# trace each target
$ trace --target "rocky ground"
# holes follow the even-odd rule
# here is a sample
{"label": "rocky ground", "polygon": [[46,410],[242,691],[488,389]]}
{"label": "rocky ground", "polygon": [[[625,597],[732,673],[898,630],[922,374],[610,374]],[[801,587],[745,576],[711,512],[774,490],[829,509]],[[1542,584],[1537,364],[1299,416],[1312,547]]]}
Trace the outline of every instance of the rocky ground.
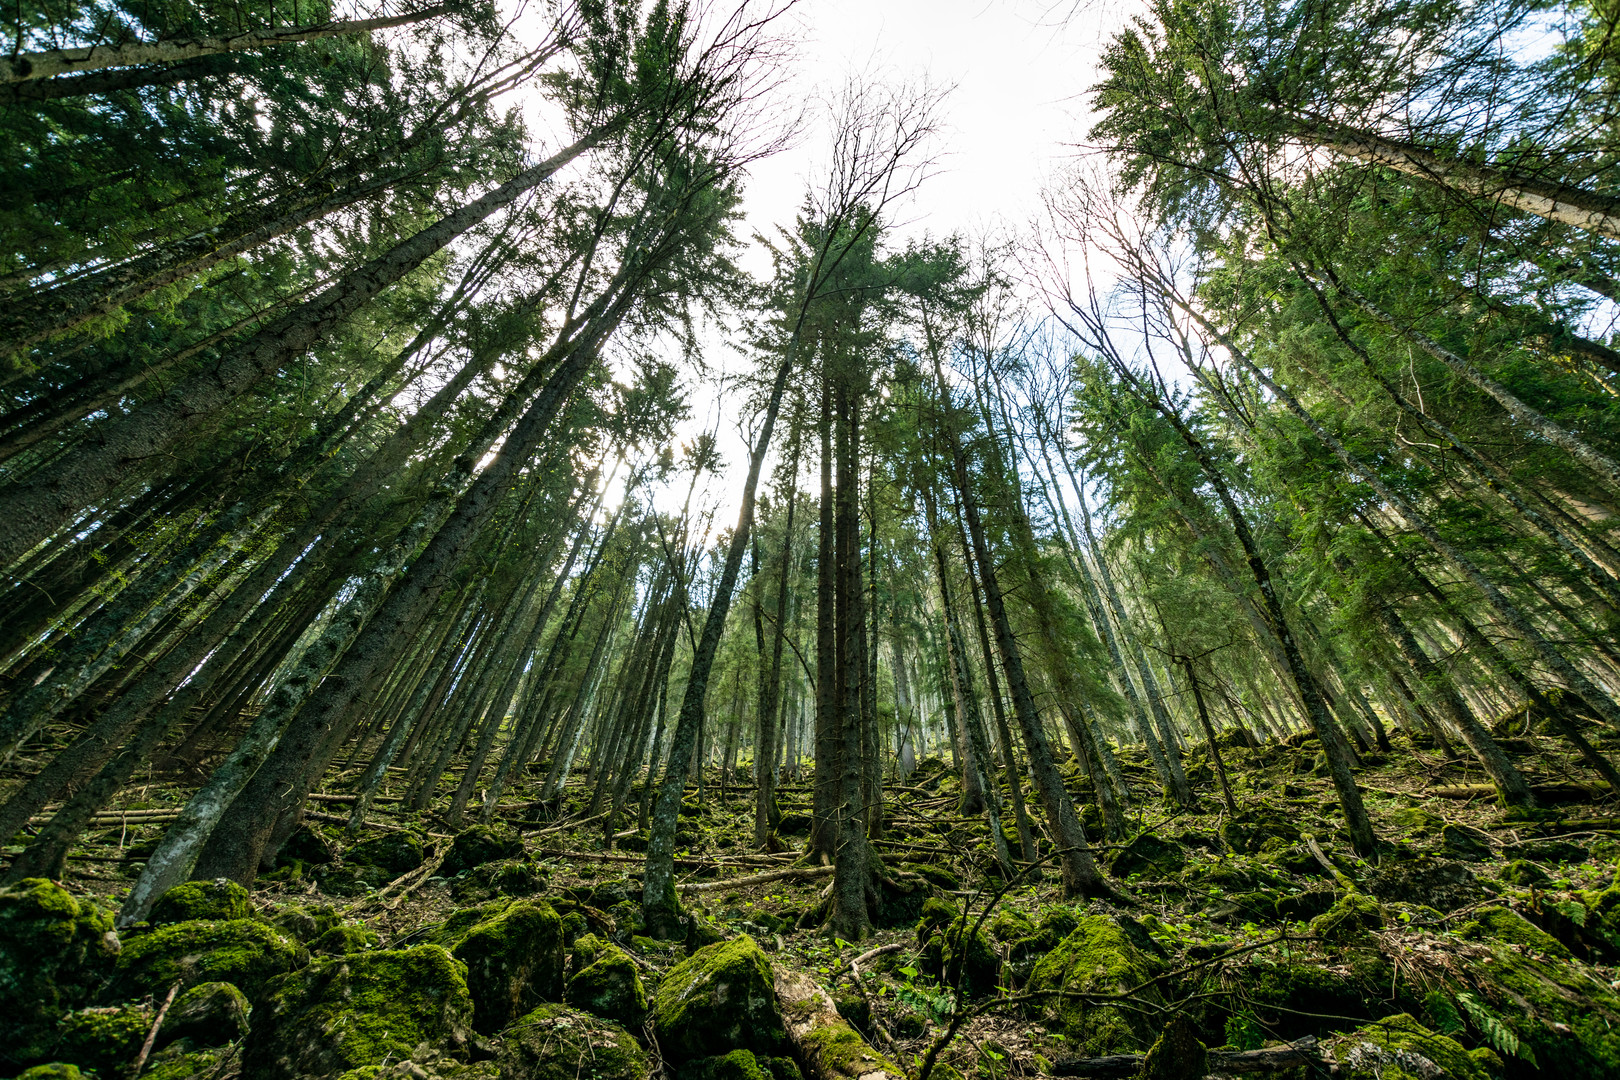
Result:
{"label": "rocky ground", "polygon": [[[1384,848],[1375,862],[1354,858],[1338,833],[1336,805],[1309,744],[1224,748],[1238,812],[1227,812],[1201,750],[1187,759],[1204,801],[1199,813],[1169,811],[1153,792],[1147,763],[1126,750],[1120,761],[1140,793],[1134,839],[1100,849],[1120,890],[1111,901],[1064,902],[1054,874],[999,878],[981,820],[958,817],[953,778],[935,761],[889,792],[880,928],[858,945],[828,938],[818,924],[829,873],[793,852],[752,853],[752,791],[717,784],[687,798],[680,839],[683,901],[692,916],[684,942],[642,937],[637,904],[642,835],[623,834],[604,852],[600,821],[540,821],[520,790],[500,825],[451,832],[431,814],[408,818],[384,805],[360,843],[343,841],[339,784],[252,894],[233,883],[190,883],[168,894],[147,923],[114,934],[111,913],[184,790],[155,780],[127,791],[120,818],[103,818],[59,883],[33,879],[0,893],[0,1075],[292,1080],[297,1077],[542,1080],[901,1080],[1066,1076],[1330,1075],[1368,1080],[1620,1077],[1620,815],[1585,786],[1550,740],[1517,728],[1502,734],[1545,798],[1542,809],[1508,815],[1474,786],[1482,778],[1403,737],[1359,772]],[[808,793],[788,784],[782,846],[803,845]]]}

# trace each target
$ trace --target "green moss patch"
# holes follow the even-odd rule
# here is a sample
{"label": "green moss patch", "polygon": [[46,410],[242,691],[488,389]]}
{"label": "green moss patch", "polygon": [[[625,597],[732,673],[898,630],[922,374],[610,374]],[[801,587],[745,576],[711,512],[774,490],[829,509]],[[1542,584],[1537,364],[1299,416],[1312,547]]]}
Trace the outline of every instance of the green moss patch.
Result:
{"label": "green moss patch", "polygon": [[738,1048],[769,1054],[778,1050],[785,1037],[768,960],[753,939],[744,934],[736,939],[704,948],[666,972],[654,998],[654,1025],[661,1050],[673,1060],[687,1060],[727,1053]]}
{"label": "green moss patch", "polygon": [[[566,995],[568,1002],[595,1015],[621,1024],[632,1030],[639,1030],[648,1015],[648,997],[634,961],[623,949],[597,941],[598,947],[590,955],[589,959],[568,982]],[[577,950],[574,958],[579,959],[580,954]]]}
{"label": "green moss patch", "polygon": [[474,1006],[474,1026],[479,1032],[493,1033],[544,1001],[559,999],[562,995],[564,951],[561,919],[545,901],[501,902],[457,913],[431,938],[467,965]]}
{"label": "green moss patch", "polygon": [[255,915],[248,891],[238,883],[221,878],[214,881],[192,881],[183,883],[165,892],[153,907],[149,921],[154,926],[201,920],[224,921],[248,919]]}
{"label": "green moss patch", "polygon": [[457,835],[440,867],[440,873],[449,876],[492,862],[514,858],[524,853],[523,844],[516,832],[505,826],[476,825]]}
{"label": "green moss patch", "polygon": [[246,1080],[289,1080],[293,1077],[334,1074],[407,1057],[421,1044],[460,1054],[469,1039],[473,1005],[467,986],[465,967],[440,946],[428,944],[405,950],[388,950],[315,961],[306,968],[279,979],[254,1009],[241,1067]]}
{"label": "green moss patch", "polygon": [[270,926],[251,920],[186,922],[158,928],[129,941],[118,958],[109,999],[118,1000],[149,994],[163,995],[177,981],[183,988],[206,982],[230,982],[255,999],[271,979],[306,964],[309,954],[289,937]]}
{"label": "green moss patch", "polygon": [[1103,916],[1088,915],[1076,917],[1077,927],[1036,963],[1024,990],[1045,995],[1040,1010],[1045,1019],[1078,1047],[1082,1057],[1144,1051],[1159,1034],[1144,1021],[1141,1011],[1122,1009],[1103,1000],[1108,996],[1133,991],[1146,1003],[1159,1004],[1164,1000],[1156,985],[1137,990],[1160,972],[1156,963],[1133,944],[1128,936],[1114,921]]}
{"label": "green moss patch", "polygon": [[54,1040],[54,1024],[65,1012],[89,1003],[100,983],[112,969],[119,950],[111,916],[87,899],[76,898],[54,882],[29,878],[0,891],[0,1012],[10,1033],[0,1048],[0,1062],[19,1065],[39,1060]]}
{"label": "green moss patch", "polygon": [[197,1047],[220,1046],[243,1037],[248,1031],[249,1001],[240,989],[229,983],[211,982],[194,986],[177,997],[165,1017],[159,1036],[159,1045],[184,1038]]}
{"label": "green moss patch", "polygon": [[501,1076],[526,1080],[643,1080],[649,1068],[645,1053],[625,1029],[603,1019],[559,1004],[545,1004],[533,1010],[504,1030],[499,1060]]}

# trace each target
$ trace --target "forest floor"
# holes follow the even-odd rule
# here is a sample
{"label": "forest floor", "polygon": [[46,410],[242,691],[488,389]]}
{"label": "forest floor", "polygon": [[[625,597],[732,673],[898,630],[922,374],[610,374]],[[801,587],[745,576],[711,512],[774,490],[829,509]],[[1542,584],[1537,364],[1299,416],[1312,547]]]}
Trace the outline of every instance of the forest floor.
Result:
{"label": "forest floor", "polygon": [[[810,796],[802,781],[782,787],[784,853],[752,852],[753,790],[744,783],[688,790],[676,850],[682,901],[693,917],[685,943],[642,937],[639,876],[644,835],[623,832],[607,852],[600,821],[575,821],[588,793],[571,786],[552,820],[540,821],[520,784],[496,828],[450,829],[435,812],[408,816],[384,802],[357,844],[344,838],[341,782],[313,803],[309,822],[237,910],[223,893],[173,902],[167,925],[126,930],[121,954],[102,963],[25,933],[56,900],[0,892],[0,999],[26,996],[35,1035],[7,1047],[15,1067],[51,1060],[122,1078],[145,1044],[143,1075],[160,1077],[433,1076],[623,1080],[658,1070],[678,1080],[780,1080],[794,1068],[817,1080],[891,1072],[949,1080],[1047,1075],[1128,1076],[1233,1075],[1457,1078],[1620,1077],[1620,806],[1521,718],[1498,733],[1543,798],[1537,810],[1498,808],[1477,769],[1396,735],[1391,753],[1370,755],[1357,773],[1383,848],[1374,860],[1354,857],[1339,824],[1337,801],[1308,741],[1222,749],[1238,812],[1227,811],[1203,747],[1186,756],[1202,804],[1193,811],[1168,808],[1140,751],[1121,750],[1119,763],[1136,792],[1131,837],[1109,844],[1089,811],[1087,829],[1119,895],[1109,900],[1064,900],[1055,869],[1003,881],[990,855],[983,819],[958,816],[956,778],[936,759],[885,792],[885,835],[874,844],[887,878],[870,940],[845,944],[817,925],[829,872],[803,860]],[[418,1023],[403,1040],[313,1045],[380,1006],[351,986],[319,1012],[305,973],[364,955],[399,957],[437,941],[468,965],[477,1037]],[[757,943],[781,990],[785,971],[817,982],[867,1042],[854,1064],[794,1033],[762,1035],[776,1020],[710,1014],[684,1035],[669,982],[724,978],[687,958],[719,955],[745,935]],[[101,930],[187,790],[157,776],[132,788],[75,851],[61,887],[80,900],[79,924]],[[237,1021],[221,1022],[216,1000],[211,1021],[185,1030],[159,1016],[169,989],[229,982],[230,951],[208,935],[247,918],[288,945],[280,969],[260,938]],[[538,1047],[515,1033],[553,1007],[493,1023],[562,998],[636,1029],[623,1061],[601,1052],[623,1032],[590,1034],[586,1056],[568,1059],[566,1038]],[[516,912],[541,900],[562,928],[554,957],[516,979],[466,942],[518,933]],[[608,949],[622,980],[593,1000],[581,987]],[[489,979],[512,991],[506,1006],[487,1004]],[[61,1065],[32,1069],[29,1078],[73,1076]],[[164,954],[153,940],[191,934]],[[1086,781],[1067,765],[1082,806]],[[738,880],[796,868],[795,876]],[[303,1025],[300,1040],[273,1025]]]}

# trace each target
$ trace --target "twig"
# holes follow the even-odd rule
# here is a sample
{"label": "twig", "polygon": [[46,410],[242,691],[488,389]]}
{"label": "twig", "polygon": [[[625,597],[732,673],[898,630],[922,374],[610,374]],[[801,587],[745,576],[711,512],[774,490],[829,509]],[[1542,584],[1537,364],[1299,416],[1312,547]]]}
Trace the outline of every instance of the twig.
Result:
{"label": "twig", "polygon": [[158,1033],[169,1009],[175,999],[181,984],[177,980],[170,988],[147,1034],[131,1070],[131,1077],[137,1077],[142,1070],[152,1050]]}

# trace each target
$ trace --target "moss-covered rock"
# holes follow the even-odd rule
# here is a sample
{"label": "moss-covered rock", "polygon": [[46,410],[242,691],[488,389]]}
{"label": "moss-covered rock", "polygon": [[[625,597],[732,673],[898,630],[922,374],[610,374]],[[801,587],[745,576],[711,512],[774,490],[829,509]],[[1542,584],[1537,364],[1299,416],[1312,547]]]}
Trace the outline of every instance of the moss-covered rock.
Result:
{"label": "moss-covered rock", "polygon": [[154,1052],[140,1075],[141,1080],[190,1080],[211,1075],[224,1075],[226,1068],[225,1059],[234,1054],[234,1050],[218,1048],[191,1048],[187,1043],[179,1042]]}
{"label": "moss-covered rock", "polygon": [[144,1005],[85,1009],[67,1014],[58,1022],[57,1037],[51,1056],[70,1061],[87,1070],[94,1070],[102,1076],[112,1076],[122,1072],[136,1057],[154,1018],[153,1010]]}
{"label": "moss-covered rock", "polygon": [[361,924],[343,923],[329,929],[309,944],[311,953],[327,955],[347,955],[381,948],[381,939],[375,931]]}
{"label": "moss-covered rock", "polygon": [[0,1046],[0,1061],[21,1064],[41,1058],[54,1038],[54,1024],[65,1012],[89,1003],[99,985],[112,968],[120,948],[111,917],[89,900],[74,897],[53,881],[29,878],[0,891],[0,1011],[11,1034]]}
{"label": "moss-covered rock", "polygon": [[1475,910],[1470,920],[1459,928],[1460,936],[1477,940],[1493,940],[1514,944],[1563,959],[1571,958],[1570,950],[1555,938],[1509,909],[1493,905]]}
{"label": "moss-covered rock", "polygon": [[1598,980],[1582,965],[1524,951],[1502,942],[1486,942],[1490,955],[1470,957],[1468,973],[1475,986],[1453,989],[1474,994],[1528,1051],[1542,1070],[1541,1075],[1566,1080],[1599,1080],[1620,1075],[1620,994]]}
{"label": "moss-covered rock", "polygon": [[514,830],[502,825],[474,825],[456,836],[440,867],[440,873],[449,876],[492,862],[514,858],[523,854],[524,850],[521,839]]}
{"label": "moss-covered rock", "polygon": [[1333,1053],[1340,1066],[1339,1076],[1347,1080],[1436,1080],[1441,1077],[1451,1080],[1493,1080],[1479,1061],[1453,1039],[1430,1031],[1408,1014],[1397,1014],[1362,1027],[1336,1045]]}
{"label": "moss-covered rock", "polygon": [[52,1062],[31,1067],[18,1074],[17,1080],[83,1080],[83,1073],[77,1065],[70,1063]]}
{"label": "moss-covered rock", "polygon": [[1203,1077],[1207,1071],[1207,1054],[1205,1046],[1197,1037],[1194,1026],[1185,1015],[1179,1014],[1172,1018],[1159,1037],[1149,1049],[1139,1067],[1137,1075],[1140,1080],[1181,1080]]}
{"label": "moss-covered rock", "polygon": [[[1160,972],[1155,961],[1133,945],[1126,934],[1111,918],[1095,915],[1076,916],[1076,928],[1035,965],[1025,991],[1047,992],[1117,994],[1133,990],[1148,1004],[1161,1004],[1163,996],[1155,985],[1136,990]],[[1142,1012],[1055,994],[1043,1007],[1044,1018],[1078,1047],[1082,1056],[1096,1056],[1145,1050],[1159,1034],[1143,1018]]]}
{"label": "moss-covered rock", "polygon": [[776,1052],[786,1038],[767,959],[751,936],[742,935],[730,941],[706,947],[666,972],[654,998],[654,1025],[660,1047],[667,1056],[677,1061],[713,1056],[739,1048],[770,1054]]}
{"label": "moss-covered rock", "polygon": [[211,881],[188,881],[174,887],[163,894],[153,907],[149,920],[153,927],[197,920],[226,921],[249,919],[255,915],[248,890],[236,882],[221,878]]}
{"label": "moss-covered rock", "polygon": [[272,925],[302,942],[311,943],[332,928],[342,924],[342,917],[335,908],[327,904],[315,903],[311,904],[288,904],[274,908],[265,915],[265,919]]}
{"label": "moss-covered rock", "polygon": [[986,930],[995,941],[1005,944],[1026,940],[1038,934],[1036,925],[1029,916],[1014,908],[1003,906],[986,923]]}
{"label": "moss-covered rock", "polygon": [[543,891],[546,885],[545,877],[534,863],[526,860],[516,860],[499,865],[490,876],[490,885],[500,896],[517,897],[532,896]]}
{"label": "moss-covered rock", "polygon": [[475,1007],[473,1027],[482,1033],[493,1033],[543,1002],[563,996],[564,954],[561,920],[547,902],[523,900],[503,901],[456,913],[430,939],[446,948],[468,968],[468,981]]}
{"label": "moss-covered rock", "polygon": [[321,960],[280,979],[254,1007],[241,1070],[246,1080],[290,1080],[295,1077],[332,1075],[409,1056],[422,1044],[458,1055],[470,1039],[473,1004],[466,983],[466,968],[439,945],[423,944],[407,950],[387,950]]}
{"label": "moss-covered rock", "polygon": [[[624,950],[588,935],[598,946],[568,981],[566,996],[568,1002],[595,1015],[623,1025],[633,1031],[640,1029],[648,1014],[648,997],[634,961]],[[582,955],[576,942],[575,962],[579,961]]]}
{"label": "moss-covered rock", "polygon": [[746,1050],[735,1050],[725,1055],[688,1062],[679,1072],[680,1080],[803,1080],[803,1075],[793,1058],[756,1055]]}
{"label": "moss-covered rock", "polygon": [[184,989],[203,982],[231,982],[254,1000],[273,977],[295,970],[308,962],[308,953],[301,945],[275,928],[253,920],[185,922],[157,928],[132,939],[120,953],[108,994],[109,1000],[121,1000],[147,994],[163,995],[177,981]]}
{"label": "moss-covered rock", "polygon": [[1500,880],[1508,884],[1524,887],[1540,886],[1551,880],[1549,874],[1534,862],[1522,859],[1513,859],[1500,872]]}
{"label": "moss-covered rock", "polygon": [[1455,858],[1471,861],[1482,861],[1492,857],[1492,851],[1488,836],[1479,830],[1456,824],[1447,824],[1442,828],[1441,839],[1442,847]]}
{"label": "moss-covered rock", "polygon": [[1000,974],[1001,961],[988,935],[975,924],[979,921],[958,917],[942,927],[935,922],[925,920],[919,922],[918,933],[924,964],[931,974],[953,987],[959,985],[970,996],[982,996],[996,989]]}
{"label": "moss-covered rock", "polygon": [[1186,861],[1186,855],[1181,846],[1173,841],[1161,838],[1150,833],[1144,833],[1136,837],[1115,854],[1110,863],[1110,870],[1116,877],[1125,878],[1135,874],[1143,874],[1158,878],[1173,876],[1181,871]]}
{"label": "moss-covered rock", "polygon": [[502,1080],[645,1080],[649,1066],[644,1051],[624,1028],[593,1015],[558,1004],[542,1004],[504,1030],[499,1059]]}
{"label": "moss-covered rock", "polygon": [[242,991],[230,983],[212,982],[194,986],[176,998],[166,1015],[158,1037],[158,1045],[165,1045],[183,1037],[196,1047],[219,1047],[247,1034],[250,1003]]}
{"label": "moss-covered rock", "polygon": [[[1298,1032],[1302,1026],[1317,1036],[1341,1029],[1341,1018],[1372,1019],[1389,1011],[1385,999],[1390,989],[1391,978],[1387,966],[1380,963],[1380,955],[1370,950],[1346,949],[1339,951],[1340,963],[1331,968],[1309,962],[1253,960],[1242,967],[1242,991],[1247,1005],[1269,1031],[1283,1027]],[[1204,990],[1217,992],[1226,989],[1217,979],[1204,983]]]}
{"label": "moss-covered rock", "polygon": [[1448,913],[1485,898],[1487,894],[1467,867],[1458,862],[1421,857],[1404,860],[1390,860],[1367,878],[1368,891],[1382,900],[1423,905]]}
{"label": "moss-covered rock", "polygon": [[1340,898],[1328,911],[1312,920],[1310,924],[1311,931],[1325,941],[1341,944],[1352,943],[1363,937],[1370,931],[1382,928],[1385,921],[1385,912],[1375,900],[1362,894],[1353,893]]}
{"label": "moss-covered rock", "polygon": [[361,842],[344,852],[344,863],[377,868],[392,876],[399,876],[421,867],[424,861],[424,850],[422,840],[415,835],[405,832],[394,832]]}
{"label": "moss-covered rock", "polygon": [[323,833],[308,822],[296,829],[276,854],[278,865],[294,862],[310,866],[323,865],[332,862],[335,857],[333,846]]}
{"label": "moss-covered rock", "polygon": [[376,1065],[365,1066],[342,1073],[334,1080],[502,1080],[503,1074],[498,1064],[492,1060],[466,1062],[423,1045],[407,1059]]}
{"label": "moss-covered rock", "polygon": [[772,1075],[751,1051],[745,1050],[735,1050],[725,1055],[700,1059],[686,1064],[680,1071],[680,1080],[772,1080]]}
{"label": "moss-covered rock", "polygon": [[1442,817],[1420,807],[1410,807],[1394,810],[1388,816],[1389,820],[1395,827],[1419,835],[1430,835],[1444,828],[1446,823]]}
{"label": "moss-covered rock", "polygon": [[1292,845],[1300,840],[1300,831],[1289,819],[1288,815],[1268,805],[1260,805],[1224,822],[1221,828],[1221,837],[1228,849],[1237,854],[1252,854],[1258,852],[1267,840],[1276,839]]}

